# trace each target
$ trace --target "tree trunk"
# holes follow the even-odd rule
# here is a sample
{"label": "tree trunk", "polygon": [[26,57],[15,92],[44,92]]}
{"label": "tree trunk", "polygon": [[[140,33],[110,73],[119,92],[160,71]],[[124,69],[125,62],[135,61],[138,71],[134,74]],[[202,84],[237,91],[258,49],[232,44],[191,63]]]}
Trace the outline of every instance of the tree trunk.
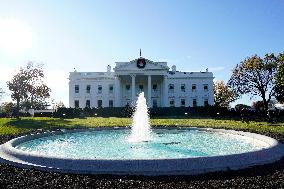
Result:
{"label": "tree trunk", "polygon": [[265,92],[264,90],[261,94],[263,101],[264,108],[265,114],[268,110],[268,105],[269,101],[266,100]]}
{"label": "tree trunk", "polygon": [[269,111],[268,110],[268,101],[265,100],[264,103],[265,112]]}
{"label": "tree trunk", "polygon": [[31,95],[31,107],[28,108],[31,109],[36,109],[34,108],[33,99],[33,95]]}
{"label": "tree trunk", "polygon": [[20,103],[20,99],[17,99],[17,103],[16,114],[16,118],[19,119],[19,115]]}

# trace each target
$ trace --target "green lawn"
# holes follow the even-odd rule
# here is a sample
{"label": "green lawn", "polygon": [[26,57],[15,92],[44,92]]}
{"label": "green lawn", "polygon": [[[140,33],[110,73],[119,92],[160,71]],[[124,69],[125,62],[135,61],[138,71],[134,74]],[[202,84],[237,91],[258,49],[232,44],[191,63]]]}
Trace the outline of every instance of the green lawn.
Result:
{"label": "green lawn", "polygon": [[[127,126],[131,125],[131,118],[103,118],[99,117],[97,118],[75,119],[42,118],[22,118],[19,120],[12,118],[0,118],[0,135],[9,134],[25,133],[31,130],[36,129],[41,129],[46,130],[60,128],[77,128],[86,127],[109,126]],[[203,118],[197,119],[189,118],[191,119],[182,118],[170,119],[162,118],[157,119],[151,119],[151,126],[184,126],[205,127],[220,128],[237,129],[248,130],[252,132],[256,132],[260,133],[267,132],[278,134],[284,134],[284,123],[271,124],[266,122],[259,122],[251,121],[247,123],[239,121],[232,120],[214,119],[207,119]]]}

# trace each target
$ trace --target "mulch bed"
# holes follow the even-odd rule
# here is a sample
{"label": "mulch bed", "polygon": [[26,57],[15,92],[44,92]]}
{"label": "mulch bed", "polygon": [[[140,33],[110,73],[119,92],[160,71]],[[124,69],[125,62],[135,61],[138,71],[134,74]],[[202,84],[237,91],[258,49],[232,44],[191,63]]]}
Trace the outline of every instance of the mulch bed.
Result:
{"label": "mulch bed", "polygon": [[[156,177],[136,176],[123,176],[101,175],[89,175],[67,174],[52,172],[46,172],[33,169],[24,169],[15,167],[5,164],[0,164],[0,184],[1,188],[30,188],[28,189],[37,188],[94,188],[98,189],[113,188],[153,188],[172,189],[195,188],[277,188],[284,188],[284,157],[279,161],[271,164],[260,166],[256,166],[242,170],[211,173],[195,176],[160,176]],[[0,144],[18,136],[14,135],[6,135],[4,136],[0,136]],[[284,135],[277,135],[269,133],[261,133],[277,139],[284,143]],[[39,131],[34,131],[35,133]]]}

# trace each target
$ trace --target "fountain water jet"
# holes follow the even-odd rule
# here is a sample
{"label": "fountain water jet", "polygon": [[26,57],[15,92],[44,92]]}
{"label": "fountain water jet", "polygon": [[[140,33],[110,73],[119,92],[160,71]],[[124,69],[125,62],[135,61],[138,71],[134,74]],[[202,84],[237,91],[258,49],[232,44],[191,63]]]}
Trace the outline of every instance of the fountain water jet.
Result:
{"label": "fountain water jet", "polygon": [[136,106],[134,114],[132,119],[133,119],[131,131],[130,137],[129,135],[128,140],[130,142],[140,142],[147,141],[151,139],[151,129],[149,119],[148,108],[146,102],[146,100],[144,96],[144,92],[141,92],[138,97],[138,99],[136,103]]}

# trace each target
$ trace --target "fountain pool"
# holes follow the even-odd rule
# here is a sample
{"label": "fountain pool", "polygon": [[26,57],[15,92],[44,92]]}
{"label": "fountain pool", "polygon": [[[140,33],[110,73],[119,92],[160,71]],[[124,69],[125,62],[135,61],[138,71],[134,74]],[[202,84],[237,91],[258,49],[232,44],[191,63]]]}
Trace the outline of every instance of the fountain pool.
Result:
{"label": "fountain pool", "polygon": [[252,133],[238,131],[217,129],[206,129],[187,127],[155,127],[155,129],[151,129],[148,116],[146,102],[143,92],[138,96],[138,99],[131,129],[124,127],[101,128],[80,130],[64,130],[53,132],[47,132],[40,134],[23,136],[12,140],[0,146],[0,162],[5,162],[16,166],[25,167],[31,167],[44,170],[77,173],[105,174],[158,175],[186,175],[203,173],[224,170],[245,168],[250,166],[270,163],[281,159],[284,155],[284,146],[276,140],[266,136]]}
{"label": "fountain pool", "polygon": [[217,129],[211,129],[166,127],[152,129],[151,140],[140,142],[132,142],[127,139],[132,131],[127,128],[100,128],[84,130],[65,130],[32,135],[23,136],[12,140],[0,146],[0,161],[17,166],[31,168],[36,168],[42,170],[78,173],[105,174],[160,175],[186,175],[197,174],[215,171],[245,168],[253,165],[257,165],[269,163],[279,160],[284,154],[284,150],[283,145],[272,138],[257,134],[238,131]]}
{"label": "fountain pool", "polygon": [[154,129],[152,133],[151,140],[140,142],[133,142],[128,140],[128,136],[130,135],[130,130],[124,129],[93,130],[60,134],[43,137],[27,141],[15,146],[16,149],[33,155],[51,156],[63,158],[84,159],[107,159],[112,160],[117,159],[121,160],[125,159],[132,160],[138,159],[142,160],[157,159],[167,159],[182,158],[199,157],[216,156],[236,154],[265,149],[268,145],[262,141],[241,135],[237,136],[233,134],[220,132],[213,132],[209,130],[202,130],[190,128],[173,128],[169,129]]}

